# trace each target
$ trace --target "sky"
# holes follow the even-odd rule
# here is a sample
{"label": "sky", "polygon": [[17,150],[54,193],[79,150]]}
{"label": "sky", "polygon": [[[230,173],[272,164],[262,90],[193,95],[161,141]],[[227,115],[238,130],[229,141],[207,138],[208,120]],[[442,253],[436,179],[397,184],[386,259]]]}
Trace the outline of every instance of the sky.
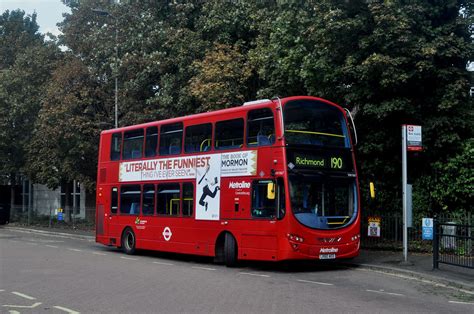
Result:
{"label": "sky", "polygon": [[63,21],[62,13],[70,13],[70,9],[59,0],[0,0],[0,14],[7,10],[21,9],[27,14],[32,15],[35,11],[37,14],[37,22],[40,27],[39,32],[44,33],[50,32],[55,35],[59,35],[59,31],[56,25],[59,22]]}

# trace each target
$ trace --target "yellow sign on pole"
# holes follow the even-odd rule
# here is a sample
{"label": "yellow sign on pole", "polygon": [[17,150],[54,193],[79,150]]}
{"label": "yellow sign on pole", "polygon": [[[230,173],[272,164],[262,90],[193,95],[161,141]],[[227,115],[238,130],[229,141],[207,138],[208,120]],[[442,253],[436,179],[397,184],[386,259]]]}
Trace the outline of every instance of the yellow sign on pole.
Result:
{"label": "yellow sign on pole", "polygon": [[373,216],[374,217],[368,217],[368,236],[371,237],[380,237],[380,232],[381,230],[380,225],[381,221],[381,217],[377,217]]}

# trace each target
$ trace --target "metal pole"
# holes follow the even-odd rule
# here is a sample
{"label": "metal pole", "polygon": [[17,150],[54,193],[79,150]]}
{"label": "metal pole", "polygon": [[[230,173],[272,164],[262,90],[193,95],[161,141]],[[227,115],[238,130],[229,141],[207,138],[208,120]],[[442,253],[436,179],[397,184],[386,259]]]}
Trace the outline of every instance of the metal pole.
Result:
{"label": "metal pole", "polygon": [[408,249],[407,232],[407,154],[406,131],[406,125],[403,125],[402,128],[402,182],[403,204],[403,250],[404,262],[407,262]]}
{"label": "metal pole", "polygon": [[117,20],[115,17],[115,128],[118,128],[118,29]]}
{"label": "metal pole", "polygon": [[436,215],[433,220],[433,269],[438,269],[439,267],[439,242],[438,227],[438,223]]}

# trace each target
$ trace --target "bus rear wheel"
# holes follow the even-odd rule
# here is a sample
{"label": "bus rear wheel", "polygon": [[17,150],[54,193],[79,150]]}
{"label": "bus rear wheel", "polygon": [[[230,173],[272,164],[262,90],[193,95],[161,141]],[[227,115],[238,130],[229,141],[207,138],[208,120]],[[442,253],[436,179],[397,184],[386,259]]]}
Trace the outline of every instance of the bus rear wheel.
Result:
{"label": "bus rear wheel", "polygon": [[235,238],[229,233],[225,233],[224,250],[224,261],[226,266],[229,267],[233,267],[236,265],[237,261],[237,246]]}
{"label": "bus rear wheel", "polygon": [[132,229],[130,228],[126,228],[123,232],[122,234],[121,245],[123,252],[129,255],[131,255],[135,253],[136,240],[135,235]]}

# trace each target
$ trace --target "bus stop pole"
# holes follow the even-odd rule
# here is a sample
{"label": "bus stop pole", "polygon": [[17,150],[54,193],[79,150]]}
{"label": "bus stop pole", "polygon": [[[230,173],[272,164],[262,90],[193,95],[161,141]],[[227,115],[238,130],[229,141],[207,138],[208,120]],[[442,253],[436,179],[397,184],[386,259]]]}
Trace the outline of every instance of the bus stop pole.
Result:
{"label": "bus stop pole", "polygon": [[402,179],[403,211],[403,252],[404,262],[407,262],[408,249],[407,220],[407,152],[406,129],[406,125],[402,125]]}

